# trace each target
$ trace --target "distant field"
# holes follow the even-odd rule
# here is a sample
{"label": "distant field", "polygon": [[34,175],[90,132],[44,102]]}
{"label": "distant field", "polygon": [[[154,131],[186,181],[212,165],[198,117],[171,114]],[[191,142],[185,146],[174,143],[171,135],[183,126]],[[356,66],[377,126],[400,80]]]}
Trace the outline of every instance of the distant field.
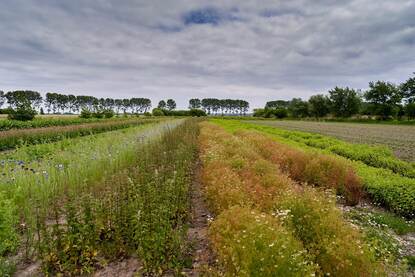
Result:
{"label": "distant field", "polygon": [[317,133],[324,135],[332,136],[353,143],[376,144],[380,144],[388,146],[393,150],[396,156],[404,160],[415,162],[415,126],[390,125],[351,123],[314,122],[298,121],[249,121],[249,122],[263,125],[279,127],[284,129]]}

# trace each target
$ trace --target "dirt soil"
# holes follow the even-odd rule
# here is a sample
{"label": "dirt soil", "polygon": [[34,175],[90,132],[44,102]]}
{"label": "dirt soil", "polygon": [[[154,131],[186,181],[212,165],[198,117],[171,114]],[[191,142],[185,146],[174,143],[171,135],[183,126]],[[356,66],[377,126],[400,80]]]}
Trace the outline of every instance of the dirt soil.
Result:
{"label": "dirt soil", "polygon": [[207,205],[203,193],[200,174],[201,163],[198,161],[194,170],[194,173],[191,190],[191,214],[190,227],[188,231],[188,239],[192,247],[193,252],[192,267],[184,270],[183,273],[186,276],[203,276],[212,275],[210,273],[215,263],[215,258],[209,244],[208,233],[208,225],[212,217],[207,208]]}

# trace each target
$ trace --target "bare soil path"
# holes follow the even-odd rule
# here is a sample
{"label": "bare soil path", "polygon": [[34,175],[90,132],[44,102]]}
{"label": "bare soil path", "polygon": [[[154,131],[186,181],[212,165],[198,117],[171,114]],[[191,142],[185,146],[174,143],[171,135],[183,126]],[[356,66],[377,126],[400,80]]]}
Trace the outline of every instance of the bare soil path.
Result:
{"label": "bare soil path", "polygon": [[207,276],[211,270],[215,260],[209,245],[208,232],[208,225],[209,221],[212,217],[207,208],[207,205],[204,197],[201,183],[200,172],[201,163],[198,161],[195,166],[191,190],[191,212],[190,227],[188,231],[188,239],[192,245],[193,257],[192,267],[188,269],[185,269],[183,273],[187,276]]}

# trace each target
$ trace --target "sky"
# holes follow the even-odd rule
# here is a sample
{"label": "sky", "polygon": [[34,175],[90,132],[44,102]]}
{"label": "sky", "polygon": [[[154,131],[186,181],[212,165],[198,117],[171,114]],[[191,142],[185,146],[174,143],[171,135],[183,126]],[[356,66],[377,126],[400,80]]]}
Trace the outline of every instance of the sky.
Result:
{"label": "sky", "polygon": [[21,89],[37,90],[43,94],[48,92],[116,98],[149,97],[155,107],[160,99],[175,98],[179,108],[187,108],[189,98],[237,98],[249,101],[252,108],[264,106],[266,101],[298,97],[307,98],[313,94],[324,93],[336,86],[346,86],[366,90],[369,81],[384,80],[399,83],[409,78],[415,70],[415,0],[272,0],[251,1],[153,0],[70,0],[0,0],[0,90],[7,91]]}

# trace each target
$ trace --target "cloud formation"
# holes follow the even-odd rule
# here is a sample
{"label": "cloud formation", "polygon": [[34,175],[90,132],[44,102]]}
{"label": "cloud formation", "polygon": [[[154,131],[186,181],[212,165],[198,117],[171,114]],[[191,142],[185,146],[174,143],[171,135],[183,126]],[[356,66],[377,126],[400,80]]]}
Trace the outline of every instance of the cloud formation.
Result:
{"label": "cloud formation", "polygon": [[52,0],[5,0],[0,10],[0,90],[33,89],[43,92],[56,92],[94,95],[100,97],[150,97],[154,103],[163,98],[174,97],[181,108],[185,108],[190,97],[242,98],[248,100],[252,107],[262,106],[268,100],[304,97],[323,92],[337,85],[365,89],[369,81],[381,79],[397,82],[407,79],[415,69],[415,0],[349,0],[235,1],[179,0],[171,1],[155,0],[151,1],[137,0],[62,1]]}

